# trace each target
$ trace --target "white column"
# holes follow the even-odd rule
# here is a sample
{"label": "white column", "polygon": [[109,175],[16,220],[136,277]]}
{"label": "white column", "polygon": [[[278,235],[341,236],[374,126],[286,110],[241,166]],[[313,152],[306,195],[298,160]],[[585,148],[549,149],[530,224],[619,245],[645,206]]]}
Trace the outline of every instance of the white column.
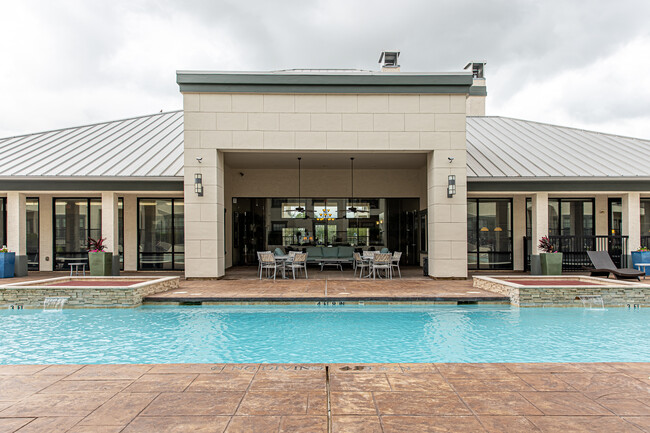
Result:
{"label": "white column", "polygon": [[524,269],[524,238],[526,234],[526,195],[515,195],[513,198],[512,218],[513,224],[512,230],[513,242],[513,269],[520,271]]}
{"label": "white column", "polygon": [[134,195],[124,195],[124,201],[124,271],[133,271],[137,270],[138,239],[137,226],[137,197]]}
{"label": "white column", "polygon": [[600,236],[609,235],[609,227],[608,200],[608,196],[603,194],[595,195],[594,205],[595,223],[595,234]]}
{"label": "white column", "polygon": [[[224,236],[224,183],[223,154],[215,149],[188,148],[187,143],[184,154],[185,162],[184,166],[185,240],[185,276],[191,278],[219,278],[225,274]],[[195,191],[195,173],[202,174],[203,196],[199,196]]]}
{"label": "white column", "polygon": [[[625,254],[629,256],[631,251],[638,249],[640,245],[640,193],[636,192],[631,192],[622,195],[622,235],[628,236],[628,248]],[[627,263],[631,263],[629,259]]]}
{"label": "white column", "polygon": [[[428,220],[428,246],[429,276],[439,278],[460,278],[467,277],[467,194],[466,171],[466,154],[464,150],[437,150],[428,154],[427,163],[427,198]],[[452,198],[447,197],[448,175],[456,175],[456,193]]]}
{"label": "white column", "polygon": [[27,275],[27,265],[28,265],[26,249],[26,195],[19,192],[7,192],[7,246],[10,251],[15,252],[15,276],[23,276]]}
{"label": "white column", "polygon": [[118,206],[118,195],[113,192],[102,192],[102,212],[101,233],[101,237],[105,238],[106,251],[113,253],[113,275],[119,275],[119,255]]}
{"label": "white column", "polygon": [[531,239],[531,274],[541,274],[541,267],[539,255],[540,253],[538,246],[540,238],[549,234],[548,215],[548,192],[539,192],[532,195],[532,216]]}
{"label": "white column", "polygon": [[49,195],[40,195],[39,197],[39,271],[53,271],[53,243],[54,239],[53,220],[53,198]]}

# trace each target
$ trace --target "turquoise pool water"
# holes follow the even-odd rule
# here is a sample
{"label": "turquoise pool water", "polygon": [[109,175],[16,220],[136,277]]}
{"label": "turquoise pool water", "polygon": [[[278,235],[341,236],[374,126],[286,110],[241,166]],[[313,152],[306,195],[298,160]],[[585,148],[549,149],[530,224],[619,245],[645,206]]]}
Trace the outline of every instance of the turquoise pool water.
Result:
{"label": "turquoise pool water", "polygon": [[587,310],[579,308],[521,308],[502,306],[249,306],[154,307],[147,306],[134,309],[72,309],[59,312],[45,312],[37,310],[0,311],[0,364],[45,363],[213,363],[281,362],[296,363],[343,362],[541,362],[650,361],[650,309],[627,309]]}

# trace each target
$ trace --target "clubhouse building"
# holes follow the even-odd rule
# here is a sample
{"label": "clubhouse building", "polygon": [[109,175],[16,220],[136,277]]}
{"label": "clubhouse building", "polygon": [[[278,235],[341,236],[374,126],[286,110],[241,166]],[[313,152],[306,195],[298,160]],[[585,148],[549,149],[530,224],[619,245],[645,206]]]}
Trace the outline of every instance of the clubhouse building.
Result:
{"label": "clubhouse building", "polygon": [[566,271],[587,265],[585,250],[608,250],[618,264],[626,265],[630,252],[650,242],[650,141],[522,120],[485,115],[486,86],[483,63],[469,63],[463,71],[448,73],[412,73],[399,71],[397,52],[384,52],[381,71],[347,70],[289,70],[269,72],[235,72],[177,71],[177,81],[183,96],[183,110],[0,139],[0,243],[16,253],[18,276],[30,270],[69,270],[69,263],[87,260],[88,238],[104,237],[114,256],[114,270],[184,270],[187,278],[221,278],[231,266],[257,265],[256,252],[280,248],[297,250],[316,245],[402,251],[402,265],[427,266],[429,276],[439,278],[465,278],[469,270],[539,270],[538,238],[547,234],[564,254]]}

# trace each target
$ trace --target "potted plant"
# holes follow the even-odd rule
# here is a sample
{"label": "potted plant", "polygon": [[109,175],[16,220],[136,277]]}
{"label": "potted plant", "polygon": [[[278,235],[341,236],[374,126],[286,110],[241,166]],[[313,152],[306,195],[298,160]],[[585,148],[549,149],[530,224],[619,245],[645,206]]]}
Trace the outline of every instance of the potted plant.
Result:
{"label": "potted plant", "polygon": [[[640,247],[636,250],[631,252],[632,266],[637,270],[637,264],[646,264],[650,263],[650,249],[646,247]],[[650,275],[650,266],[645,266],[646,275]]]}
{"label": "potted plant", "polygon": [[3,246],[0,250],[0,278],[14,278],[15,262],[15,252],[9,251],[7,247]]}
{"label": "potted plant", "polygon": [[90,276],[108,276],[112,275],[112,253],[105,251],[107,247],[103,244],[106,238],[99,238],[97,239],[89,238],[90,249],[88,254],[89,260]]}
{"label": "potted plant", "polygon": [[540,259],[542,275],[561,275],[562,271],[562,253],[557,251],[555,249],[548,236],[543,236],[539,242],[538,247],[542,252],[540,255]]}

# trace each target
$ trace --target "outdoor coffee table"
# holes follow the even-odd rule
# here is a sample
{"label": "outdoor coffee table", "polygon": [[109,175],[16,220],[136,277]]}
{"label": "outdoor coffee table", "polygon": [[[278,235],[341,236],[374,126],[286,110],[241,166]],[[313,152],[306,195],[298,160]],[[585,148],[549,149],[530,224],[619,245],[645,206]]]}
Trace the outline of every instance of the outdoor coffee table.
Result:
{"label": "outdoor coffee table", "polygon": [[73,268],[76,276],[78,275],[79,268],[81,267],[83,272],[83,276],[85,276],[86,264],[85,262],[77,262],[73,263],[69,263],[70,271],[70,276],[74,275],[73,274]]}
{"label": "outdoor coffee table", "polygon": [[635,267],[642,268],[644,269],[638,269],[641,270],[644,272],[643,278],[645,281],[646,277],[646,272],[647,272],[646,268],[650,266],[650,263],[638,263],[633,266]]}
{"label": "outdoor coffee table", "polygon": [[347,262],[349,261],[345,259],[335,258],[321,258],[323,259],[318,259],[321,269],[319,270],[323,271],[324,266],[334,266],[338,267],[341,271],[343,271],[342,264]]}

